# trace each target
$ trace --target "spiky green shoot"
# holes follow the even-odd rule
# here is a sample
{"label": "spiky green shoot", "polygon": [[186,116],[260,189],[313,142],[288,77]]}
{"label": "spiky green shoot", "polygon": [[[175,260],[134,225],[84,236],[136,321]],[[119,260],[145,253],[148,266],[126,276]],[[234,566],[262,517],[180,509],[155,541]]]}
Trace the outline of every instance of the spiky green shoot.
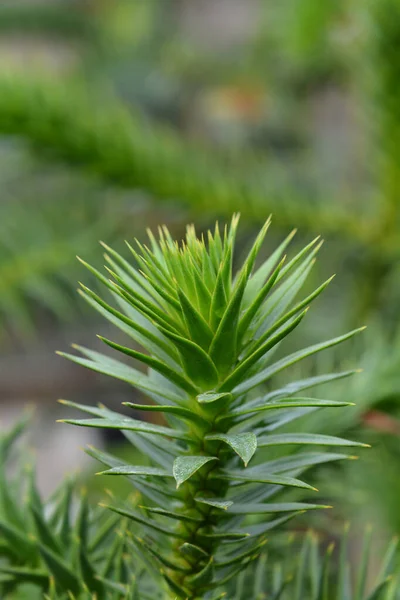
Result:
{"label": "spiky green shoot", "polygon": [[[341,453],[303,452],[271,461],[264,447],[287,444],[341,446],[358,444],[327,436],[276,434],[278,428],[312,410],[349,405],[347,399],[337,402],[305,396],[302,392],[317,385],[350,375],[351,371],[306,378],[273,390],[269,384],[274,375],[307,357],[351,338],[358,330],[296,352],[274,362],[273,355],[281,341],[301,323],[311,302],[328,286],[330,278],[305,298],[293,305],[293,301],[311,270],[320,244],[315,239],[287,263],[283,256],[292,234],[256,269],[255,263],[270,223],[264,224],[239,271],[233,276],[232,263],[238,217],[221,234],[218,226],[205,238],[198,239],[193,226],[188,227],[185,240],[180,244],[174,241],[165,227],[160,229],[158,240],[149,232],[150,248],[137,242],[137,250],[128,245],[136,264],[135,268],[111,248],[105,247],[109,279],[88,265],[88,269],[108,288],[115,303],[110,304],[82,284],[81,294],[90,304],[134,341],[134,348],[100,337],[107,346],[124,356],[124,361],[81,347],[76,347],[83,356],[65,355],[78,364],[127,382],[148,396],[153,404],[124,403],[138,415],[142,411],[163,413],[167,424],[163,426],[121,415],[110,408],[69,404],[90,414],[90,419],[66,421],[75,425],[120,429],[130,442],[150,459],[151,467],[127,464],[107,454],[91,449],[90,454],[108,467],[104,474],[128,477],[144,499],[140,509],[128,505],[110,506],[112,510],[135,521],[145,534],[134,538],[134,545],[155,564],[167,584],[172,598],[214,598],[215,591],[240,572],[257,556],[266,533],[306,510],[321,508],[318,504],[282,501],[283,491],[297,488],[308,494],[314,488],[299,478],[307,468],[319,463],[347,458]],[[247,524],[247,515],[260,515],[263,519],[261,524]],[[149,367],[145,374],[134,365],[138,361]]]}

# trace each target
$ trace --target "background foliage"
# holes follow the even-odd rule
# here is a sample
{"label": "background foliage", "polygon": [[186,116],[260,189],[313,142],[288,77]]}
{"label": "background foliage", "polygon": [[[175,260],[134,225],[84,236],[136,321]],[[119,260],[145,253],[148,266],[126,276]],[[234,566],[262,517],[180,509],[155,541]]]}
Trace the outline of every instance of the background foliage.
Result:
{"label": "background foliage", "polygon": [[[53,423],[54,399],[57,395],[88,401],[109,400],[110,387],[99,377],[82,377],[53,358],[53,350],[74,339],[83,344],[95,329],[106,335],[74,292],[76,280],[81,277],[75,254],[100,265],[99,239],[124,252],[123,239],[145,238],[145,228],[166,221],[175,236],[181,237],[185,223],[193,219],[201,232],[217,218],[228,219],[234,211],[241,211],[243,230],[238,239],[238,253],[244,255],[259,224],[272,212],[273,225],[266,241],[265,255],[296,226],[298,247],[320,233],[326,240],[310,282],[310,292],[327,273],[339,273],[327,292],[318,301],[301,340],[293,336],[293,349],[365,324],[369,325],[368,333],[348,347],[308,366],[302,376],[328,370],[327,360],[343,368],[361,366],[365,372],[350,383],[334,385],[329,395],[357,403],[345,416],[314,422],[315,431],[348,436],[374,445],[360,460],[314,470],[313,478],[336,509],[312,525],[335,536],[349,517],[353,522],[351,551],[357,552],[358,522],[372,521],[379,542],[399,533],[399,378],[400,342],[397,333],[399,294],[400,86],[400,8],[397,0],[358,0],[331,2],[285,0],[279,3],[235,0],[231,13],[250,26],[239,28],[226,17],[226,1],[207,2],[202,15],[196,8],[197,1],[164,0],[91,2],[3,2],[0,11],[0,192],[0,394],[2,411],[7,421],[10,408],[33,400],[39,404],[39,420],[47,428],[46,414]],[[113,398],[133,399],[123,385],[113,387]],[[106,443],[119,443],[118,453],[127,453],[119,438]]]}

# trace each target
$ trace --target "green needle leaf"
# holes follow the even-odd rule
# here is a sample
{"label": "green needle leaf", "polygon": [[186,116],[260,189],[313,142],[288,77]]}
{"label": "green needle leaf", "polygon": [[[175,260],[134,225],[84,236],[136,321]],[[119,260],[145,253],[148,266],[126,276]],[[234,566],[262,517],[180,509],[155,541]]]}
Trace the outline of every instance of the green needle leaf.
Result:
{"label": "green needle leaf", "polygon": [[[308,309],[306,309],[284,328],[275,335],[266,341],[247,358],[241,362],[223,383],[220,388],[220,391],[226,391],[235,389],[235,391],[240,390],[240,385],[238,387],[238,383],[243,380],[246,375],[253,366],[261,358],[272,348],[277,344],[299,325],[306,314]],[[242,384],[246,386],[246,381]],[[237,393],[242,393],[241,390]]]}
{"label": "green needle leaf", "polygon": [[188,380],[175,370],[173,369],[163,362],[157,359],[134,350],[120,345],[101,336],[96,336],[102,341],[110,347],[126,355],[136,359],[163,375],[173,383],[190,394],[194,394],[198,391]]}
{"label": "green needle leaf", "polygon": [[225,374],[226,371],[231,368],[235,360],[237,353],[237,331],[242,299],[246,284],[247,278],[247,270],[245,270],[239,280],[235,290],[231,298],[223,315],[209,349],[210,356],[220,373]]}
{"label": "green needle leaf", "polygon": [[298,511],[331,508],[330,506],[295,502],[289,503],[276,503],[256,504],[248,503],[244,504],[234,503],[232,505],[227,511],[231,514],[243,515],[250,514],[270,514],[274,513]]}
{"label": "green needle leaf", "polygon": [[184,440],[188,439],[186,435],[182,432],[177,431],[173,429],[127,418],[114,419],[99,418],[95,419],[82,419],[80,420],[68,419],[57,421],[60,422],[67,423],[78,426],[84,426],[88,427],[134,431],[164,436]]}
{"label": "green needle leaf", "polygon": [[81,584],[78,577],[69,566],[61,557],[42,545],[39,545],[39,549],[43,559],[58,585],[67,590],[77,595],[81,589]]}
{"label": "green needle leaf", "polygon": [[257,439],[254,433],[227,434],[219,433],[205,435],[205,439],[210,441],[213,440],[221,441],[229,445],[239,456],[243,461],[246,467],[257,449]]}
{"label": "green needle leaf", "polygon": [[212,556],[209,561],[205,567],[200,571],[193,575],[185,577],[186,584],[190,584],[192,586],[202,586],[208,584],[212,580],[214,571],[214,562]]}
{"label": "green needle leaf", "polygon": [[212,340],[213,334],[209,326],[203,317],[197,311],[178,285],[177,290],[181,308],[188,331],[192,340],[202,348],[207,351]]}
{"label": "green needle leaf", "polygon": [[131,408],[135,410],[147,411],[152,412],[162,412],[168,414],[174,415],[181,418],[186,421],[194,423],[202,427],[208,426],[208,421],[199,415],[188,409],[181,407],[172,406],[166,405],[167,406],[151,405],[142,405],[129,402],[124,402],[123,405]]}
{"label": "green needle leaf", "polygon": [[287,409],[293,408],[293,409],[305,407],[326,408],[330,407],[333,408],[337,408],[354,405],[354,403],[327,400],[323,400],[311,398],[298,398],[293,399],[289,398],[283,398],[282,401],[268,403],[264,405],[257,406],[253,406],[249,408],[235,409],[231,411],[230,415],[220,417],[215,421],[218,423],[232,419],[233,417],[245,415],[251,415],[255,413],[262,412]]}
{"label": "green needle leaf", "polygon": [[258,440],[258,446],[262,447],[286,444],[305,445],[345,446],[350,447],[371,447],[367,444],[361,443],[362,442],[350,441],[345,439],[327,435],[309,434],[306,433],[302,434],[279,434],[260,437]]}
{"label": "green needle leaf", "polygon": [[231,470],[231,471],[222,469],[222,470],[211,473],[210,476],[213,479],[218,479],[230,481],[240,481],[252,483],[266,483],[270,484],[301,488],[310,490],[317,491],[314,487],[306,483],[295,478],[266,473],[262,473],[261,471],[248,473],[244,472]]}
{"label": "green needle leaf", "polygon": [[173,475],[177,483],[177,489],[183,483],[193,476],[198,470],[206,464],[212,461],[218,460],[218,457],[202,456],[183,456],[175,459],[173,467]]}
{"label": "green needle leaf", "polygon": [[225,402],[230,402],[233,398],[232,394],[224,392],[221,393],[217,392],[205,392],[197,396],[197,400],[199,404],[206,405],[210,405],[215,403],[219,403],[220,400],[223,400]]}
{"label": "green needle leaf", "polygon": [[224,510],[227,510],[231,505],[232,507],[233,502],[229,500],[214,498],[209,498],[199,497],[197,496],[194,498],[196,502]]}
{"label": "green needle leaf", "polygon": [[199,546],[186,542],[179,547],[179,552],[183,555],[195,560],[204,560],[205,558],[209,558],[209,554],[199,547]]}
{"label": "green needle leaf", "polygon": [[101,504],[101,506],[130,519],[147,527],[162,534],[169,536],[173,538],[182,539],[182,535],[177,533],[175,530],[164,527],[160,525],[155,521],[145,518],[136,512],[125,508],[108,505]]}
{"label": "green needle leaf", "polygon": [[189,378],[193,381],[195,385],[202,387],[206,386],[207,389],[211,389],[218,383],[218,373],[214,364],[205,351],[199,346],[192,341],[175,334],[167,330],[160,328],[164,335],[173,341],[176,345],[181,356],[184,369]]}
{"label": "green needle leaf", "polygon": [[334,346],[339,344],[351,338],[355,335],[363,331],[366,327],[362,327],[348,333],[333,339],[317,344],[296,352],[284,358],[272,365],[267,367],[237,386],[233,391],[237,394],[241,394],[246,393],[255,387],[268,380],[274,375],[286,368],[307,357]]}
{"label": "green needle leaf", "polygon": [[172,474],[165,470],[154,467],[141,466],[129,465],[122,465],[124,466],[114,467],[108,470],[99,472],[96,474],[101,475],[142,475],[146,476],[169,477],[173,477]]}
{"label": "green needle leaf", "polygon": [[139,507],[143,509],[150,513],[154,514],[158,514],[165,517],[180,521],[184,521],[197,523],[202,522],[200,518],[187,515],[174,512],[162,508],[158,508],[143,506]]}

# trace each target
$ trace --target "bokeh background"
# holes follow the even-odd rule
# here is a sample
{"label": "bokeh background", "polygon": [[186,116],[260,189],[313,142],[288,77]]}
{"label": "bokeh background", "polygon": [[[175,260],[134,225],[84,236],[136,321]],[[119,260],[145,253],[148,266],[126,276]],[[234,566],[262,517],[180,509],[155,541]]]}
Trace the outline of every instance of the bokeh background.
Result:
{"label": "bokeh background", "polygon": [[366,334],[302,368],[302,372],[324,372],[334,366],[364,368],[364,373],[324,391],[329,398],[341,397],[357,404],[340,415],[314,415],[303,422],[304,429],[351,437],[373,445],[355,461],[317,467],[313,475],[322,499],[334,503],[331,525],[351,519],[355,523],[372,523],[380,539],[400,532],[400,336],[398,332],[400,287],[400,5],[396,0],[70,0],[2,0],[0,8],[0,418],[4,429],[29,406],[35,406],[30,441],[37,455],[40,488],[46,494],[71,470],[80,469],[92,488],[95,467],[80,449],[87,443],[114,447],[118,453],[127,451],[118,437],[91,438],[89,432],[55,423],[67,410],[56,403],[57,398],[119,406],[134,393],[128,386],[74,366],[56,355],[54,350],[67,350],[71,342],[97,347],[96,333],[108,335],[107,326],[77,297],[77,280],[92,281],[74,257],[78,255],[98,266],[102,265],[101,239],[126,255],[123,240],[146,239],[146,229],[165,222],[179,239],[187,222],[195,222],[199,232],[239,211],[241,216],[237,261],[259,227],[271,212],[274,220],[265,249],[265,255],[294,228],[298,229],[292,252],[319,234],[326,240],[308,286],[312,289],[334,272],[338,275],[310,312],[305,323],[284,347],[285,352],[368,324]]}

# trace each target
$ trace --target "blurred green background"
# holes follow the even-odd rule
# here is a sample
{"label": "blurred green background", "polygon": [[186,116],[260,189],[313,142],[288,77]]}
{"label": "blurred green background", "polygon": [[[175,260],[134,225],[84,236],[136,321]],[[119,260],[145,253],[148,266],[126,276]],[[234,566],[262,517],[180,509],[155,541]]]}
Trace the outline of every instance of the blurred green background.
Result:
{"label": "blurred green background", "polygon": [[315,527],[340,528],[344,520],[373,524],[379,539],[400,533],[400,333],[398,329],[400,290],[400,3],[396,0],[112,0],[62,0],[45,2],[14,0],[0,4],[0,418],[4,429],[30,404],[37,405],[31,440],[38,452],[39,484],[47,494],[67,471],[79,468],[90,474],[96,469],[79,448],[89,442],[116,446],[121,454],[126,451],[118,438],[89,438],[88,432],[53,424],[63,411],[55,402],[57,397],[117,405],[133,396],[130,388],[65,362],[53,353],[73,342],[96,346],[95,333],[107,334],[107,327],[80,302],[75,290],[77,279],[86,277],[74,255],[102,265],[100,239],[124,253],[124,239],[145,239],[146,229],[165,222],[179,239],[187,222],[195,222],[199,232],[239,211],[242,215],[238,249],[244,253],[258,227],[272,212],[273,223],[264,254],[297,227],[293,250],[320,234],[326,241],[309,282],[310,290],[336,271],[337,277],[309,314],[306,322],[285,346],[285,352],[365,324],[370,326],[361,339],[301,368],[308,373],[327,372],[332,366],[363,367],[363,374],[323,392],[357,403],[340,416],[305,415],[303,429],[349,436],[374,445],[357,460],[316,468],[313,475],[323,499],[336,505],[329,517],[319,517]]}

